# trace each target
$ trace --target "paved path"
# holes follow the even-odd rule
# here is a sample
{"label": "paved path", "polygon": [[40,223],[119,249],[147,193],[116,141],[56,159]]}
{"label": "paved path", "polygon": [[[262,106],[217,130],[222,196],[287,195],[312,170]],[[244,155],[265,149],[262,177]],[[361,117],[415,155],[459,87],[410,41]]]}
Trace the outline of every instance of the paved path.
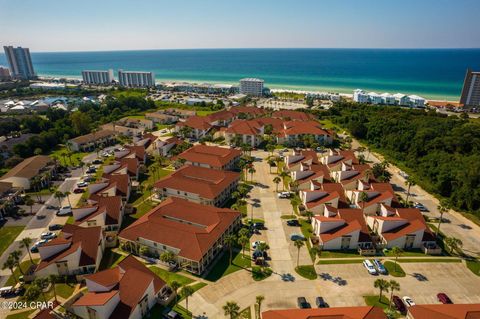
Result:
{"label": "paved path", "polygon": [[[457,238],[462,240],[464,252],[473,256],[480,256],[480,227],[465,217],[461,213],[451,210],[442,216],[450,222],[441,224],[441,231],[448,236]],[[411,187],[409,200],[422,203],[430,211],[424,213],[427,217],[436,218],[440,217],[437,207],[439,204],[439,200],[419,186],[417,185]],[[390,182],[393,186],[396,192],[400,194],[404,198],[406,198],[406,192],[407,188],[405,184],[405,180],[400,174],[400,169],[391,164],[389,170],[392,174],[392,178]],[[365,156],[374,163],[378,163],[384,159],[380,154],[364,152]],[[362,145],[357,140],[353,139],[352,148],[355,149]]]}

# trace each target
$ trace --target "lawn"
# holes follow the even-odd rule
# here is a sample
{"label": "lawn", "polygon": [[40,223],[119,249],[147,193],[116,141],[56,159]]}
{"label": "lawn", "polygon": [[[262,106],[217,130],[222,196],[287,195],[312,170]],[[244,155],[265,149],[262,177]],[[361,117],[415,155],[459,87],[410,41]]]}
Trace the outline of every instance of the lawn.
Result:
{"label": "lawn", "polygon": [[5,227],[0,228],[0,255],[13,243],[18,236],[23,230],[25,226],[3,226]]}
{"label": "lawn", "polygon": [[74,152],[70,157],[65,154],[68,154],[68,149],[64,146],[65,147],[57,148],[56,150],[49,154],[50,157],[55,158],[59,161],[62,166],[78,166],[84,157],[90,153],[80,152]]}
{"label": "lawn", "polygon": [[320,257],[321,258],[344,258],[361,257],[356,250],[346,250],[344,251],[322,251]]}
{"label": "lawn", "polygon": [[343,259],[345,260],[339,259],[335,259],[337,260],[320,260],[316,263],[319,265],[339,264],[351,264],[362,263],[363,261],[363,259]]}
{"label": "lawn", "polygon": [[398,263],[397,263],[396,267],[394,261],[386,261],[385,260],[384,265],[390,275],[396,277],[405,277],[406,275],[404,271]]}
{"label": "lawn", "polygon": [[468,260],[466,261],[466,265],[470,271],[472,271],[475,275],[480,276],[480,261],[476,259],[474,260]]}
{"label": "lawn", "polygon": [[251,308],[249,307],[241,311],[238,317],[240,319],[252,319],[252,317]]}
{"label": "lawn", "polygon": [[55,286],[57,295],[65,299],[66,299],[72,295],[76,286],[68,284],[62,283],[57,283]]}
{"label": "lawn", "polygon": [[155,266],[152,266],[148,268],[151,270],[169,285],[174,281],[178,282],[182,285],[187,285],[194,282],[194,280],[185,276],[172,272],[166,270]]}
{"label": "lawn", "polygon": [[253,266],[252,269],[252,278],[256,281],[260,281],[265,279],[271,276],[272,272],[273,272],[271,268],[262,268],[258,266]]}
{"label": "lawn", "polygon": [[[29,269],[32,264],[29,259],[20,263],[20,268],[25,272]],[[13,276],[10,276],[7,281],[5,285],[6,286],[11,286],[15,284],[15,281]],[[18,267],[14,270],[15,277],[18,279],[21,274],[21,273]],[[33,259],[34,263],[38,263],[39,259]]]}
{"label": "lawn", "polygon": [[[419,249],[416,249],[412,250],[408,250],[402,251],[401,256],[404,257],[424,257],[426,256],[424,252],[423,252]],[[384,256],[389,257],[395,257],[395,256],[392,252],[392,250],[384,250],[383,252]]]}
{"label": "lawn", "polygon": [[283,215],[282,214],[281,219],[297,219],[297,216],[295,215]]}
{"label": "lawn", "polygon": [[313,230],[311,223],[304,219],[300,219],[299,222],[300,222],[301,230],[301,231],[303,235],[307,240],[305,242],[309,253],[311,258],[312,258],[312,261],[314,261],[316,257],[314,254],[315,253],[311,251],[312,249],[309,238],[312,236]]}
{"label": "lawn", "polygon": [[301,265],[295,268],[296,273],[303,277],[310,280],[314,280],[317,278],[317,274],[315,269],[313,265]]}
{"label": "lawn", "polygon": [[106,248],[104,253],[99,268],[99,270],[103,270],[114,267],[115,266],[125,258],[126,256],[119,253],[115,252],[110,248]]}
{"label": "lawn", "polygon": [[249,257],[243,257],[242,251],[235,252],[234,250],[232,264],[229,264],[229,252],[225,252],[217,261],[213,267],[207,275],[206,275],[205,279],[211,281],[216,281],[224,276],[243,269],[250,268],[251,264],[251,261]]}
{"label": "lawn", "polygon": [[197,115],[200,116],[207,116],[213,113],[219,112],[217,111],[197,111]]}
{"label": "lawn", "polygon": [[37,310],[34,309],[32,310],[30,310],[13,314],[7,316],[6,319],[28,319],[31,314]]}
{"label": "lawn", "polygon": [[[380,300],[379,297],[380,296],[363,296],[366,305],[370,306],[374,306],[379,307],[385,310],[388,309],[389,305],[389,300],[384,294]],[[395,317],[393,318],[399,318],[401,317],[399,313],[395,313]]]}

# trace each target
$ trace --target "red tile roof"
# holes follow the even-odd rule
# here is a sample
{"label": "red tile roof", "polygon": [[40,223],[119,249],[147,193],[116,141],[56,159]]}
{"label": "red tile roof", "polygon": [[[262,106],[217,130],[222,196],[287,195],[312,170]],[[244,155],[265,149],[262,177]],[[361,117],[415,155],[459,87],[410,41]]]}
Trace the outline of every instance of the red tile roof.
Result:
{"label": "red tile roof", "polygon": [[382,309],[378,307],[366,306],[360,307],[343,307],[312,309],[297,309],[275,310],[270,310],[262,313],[262,319],[387,319],[387,318]]}
{"label": "red tile roof", "polygon": [[321,242],[327,242],[352,232],[358,230],[360,231],[359,242],[371,242],[368,227],[365,221],[362,210],[358,209],[353,209],[349,208],[343,209],[337,209],[328,205],[328,211],[334,211],[338,214],[334,217],[316,216],[314,217],[321,221],[328,221],[343,220],[345,224],[336,228],[320,234]]}
{"label": "red tile roof", "polygon": [[195,116],[191,116],[184,122],[179,122],[175,125],[180,127],[185,126],[190,127],[194,129],[205,130],[209,130],[212,126],[209,122],[208,118],[207,117]]}
{"label": "red tile roof", "polygon": [[144,238],[167,246],[174,247],[180,250],[179,256],[196,261],[200,260],[231,225],[242,216],[237,211],[194,203],[182,199],[170,197],[122,231],[118,236],[135,242],[139,238]]}
{"label": "red tile roof", "polygon": [[408,309],[412,319],[422,319],[426,318],[439,319],[480,319],[480,304],[443,304],[421,305],[416,305]]}
{"label": "red tile roof", "polygon": [[314,116],[310,114],[298,111],[288,110],[280,110],[272,113],[272,118],[278,118],[294,120],[302,121],[306,121],[314,119]]}
{"label": "red tile roof", "polygon": [[408,222],[403,225],[398,227],[382,233],[383,237],[388,240],[393,240],[398,238],[412,233],[423,229],[427,236],[433,237],[431,231],[427,225],[423,216],[419,209],[413,208],[398,208],[395,210],[396,214],[390,217],[374,216],[374,218],[378,218],[386,220],[404,220]]}
{"label": "red tile roof", "polygon": [[210,199],[214,199],[230,185],[240,179],[240,174],[235,172],[217,170],[213,169],[193,166],[189,165],[185,165],[174,173],[163,179],[155,183],[153,187],[160,188],[168,188],[196,194],[204,198]]}
{"label": "red tile roof", "polygon": [[226,132],[231,134],[250,135],[256,135],[261,133],[261,129],[262,125],[256,121],[252,120],[251,121],[241,120],[234,120],[229,126],[226,130]]}
{"label": "red tile roof", "polygon": [[72,305],[76,306],[99,306],[104,305],[111,299],[118,294],[118,290],[111,290],[113,291],[101,292],[88,292]]}
{"label": "red tile roof", "polygon": [[220,147],[214,146],[208,146],[200,144],[192,147],[177,156],[180,158],[182,158],[193,163],[199,163],[206,164],[214,168],[221,168],[225,165],[231,162],[232,160],[241,156],[241,150]]}
{"label": "red tile roof", "polygon": [[93,203],[91,206],[98,208],[90,214],[83,217],[74,223],[78,225],[86,221],[91,219],[100,214],[106,211],[105,225],[115,225],[119,223],[122,206],[122,198],[119,196],[111,196],[107,197],[101,196],[96,197],[92,197],[88,200]]}
{"label": "red tile roof", "polygon": [[254,116],[260,116],[266,113],[267,112],[263,109],[255,107],[242,107],[238,106],[240,107],[234,107],[230,108],[230,112],[236,115],[243,113],[244,114],[248,114]]}
{"label": "red tile roof", "polygon": [[138,174],[139,168],[140,163],[138,158],[126,158],[124,157],[119,160],[120,167],[117,171],[124,167],[126,167],[128,172],[131,176],[135,176]]}
{"label": "red tile roof", "polygon": [[[126,196],[128,193],[130,178],[127,174],[104,174],[102,177],[105,181],[109,183],[104,189],[98,191],[97,193],[100,193],[112,187],[116,187],[117,189],[116,193],[117,195]],[[93,196],[91,194],[90,199],[97,201],[99,197]]]}
{"label": "red tile roof", "polygon": [[235,116],[235,114],[231,112],[226,110],[223,110],[218,112],[212,113],[207,116],[207,120],[211,123],[215,121],[223,121],[232,120]]}
{"label": "red tile roof", "polygon": [[297,135],[305,134],[316,135],[330,135],[329,132],[321,128],[321,126],[318,122],[314,121],[290,121],[284,123],[284,128],[281,133],[282,136]]}

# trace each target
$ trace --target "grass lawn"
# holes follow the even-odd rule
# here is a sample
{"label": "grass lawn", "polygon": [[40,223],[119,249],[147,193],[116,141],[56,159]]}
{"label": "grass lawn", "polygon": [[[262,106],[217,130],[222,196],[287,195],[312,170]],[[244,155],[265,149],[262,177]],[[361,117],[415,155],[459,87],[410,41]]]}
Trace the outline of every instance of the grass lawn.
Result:
{"label": "grass lawn", "polygon": [[197,115],[200,116],[207,116],[213,113],[219,112],[217,111],[197,111]]}
{"label": "grass lawn", "polygon": [[75,287],[76,286],[72,285],[61,283],[57,283],[56,286],[56,291],[57,295],[65,299],[69,297],[73,294]]}
{"label": "grass lawn", "polygon": [[176,281],[181,284],[183,285],[187,285],[194,282],[194,280],[182,275],[178,274],[179,273],[170,272],[164,269],[154,266],[152,266],[148,268],[153,271],[156,274],[163,280],[169,284],[170,284],[174,281]]}
{"label": "grass lawn", "polygon": [[301,265],[295,268],[296,273],[303,277],[310,280],[314,280],[317,278],[317,274],[313,265]]}
{"label": "grass lawn", "polygon": [[320,260],[316,263],[319,265],[340,264],[351,264],[362,263],[363,261],[363,259],[347,259],[341,260],[343,259],[340,259],[336,260]]}
{"label": "grass lawn", "polygon": [[69,150],[65,147],[60,147],[62,148],[57,148],[56,150],[49,154],[50,157],[58,159],[58,160],[62,166],[78,166],[79,164],[85,156],[89,154],[90,153],[82,152],[74,152],[70,157],[66,156],[62,156],[63,153],[67,154]]}
{"label": "grass lawn", "polygon": [[390,275],[396,277],[405,277],[406,275],[404,271],[398,263],[397,263],[396,267],[394,261],[386,261],[385,260],[384,265]]}
{"label": "grass lawn", "polygon": [[322,251],[320,257],[321,258],[344,258],[361,257],[356,250],[346,250],[344,251]]}
{"label": "grass lawn", "polygon": [[480,261],[476,259],[474,260],[468,260],[466,261],[466,265],[470,271],[472,271],[475,275],[480,276]]}
{"label": "grass lawn", "polygon": [[249,307],[241,311],[238,317],[240,319],[252,319],[252,317],[251,308]]}
{"label": "grass lawn", "polygon": [[112,92],[112,95],[117,98],[122,97],[140,97],[145,98],[147,94],[147,91],[145,90],[138,90],[131,89],[127,90],[120,90]]}
{"label": "grass lawn", "polygon": [[427,262],[444,263],[461,263],[462,261],[461,259],[457,258],[420,258],[403,258],[398,260],[399,262],[404,263],[423,263]]}
{"label": "grass lawn", "polygon": [[[379,307],[385,310],[388,309],[389,305],[389,299],[385,296],[383,295],[381,299],[379,299],[379,296],[363,296],[366,305],[370,306],[374,306]],[[401,317],[399,313],[396,313],[394,318],[399,318]]]}
{"label": "grass lawn", "polygon": [[260,281],[265,279],[271,276],[272,272],[273,272],[271,268],[262,268],[258,266],[253,266],[252,269],[252,278],[256,281]]}
{"label": "grass lawn", "polygon": [[13,314],[7,316],[6,319],[28,319],[31,314],[37,310],[34,309],[32,310],[30,310]]}
{"label": "grass lawn", "polygon": [[[25,272],[29,269],[32,264],[29,259],[20,263],[20,268]],[[7,281],[5,285],[6,286],[11,286],[15,284],[15,281],[13,276],[10,276]],[[20,269],[19,271],[18,266],[14,271],[15,277],[18,279],[21,274]],[[39,259],[33,259],[34,263],[38,263]]]}
{"label": "grass lawn", "polygon": [[307,240],[305,241],[309,254],[312,259],[312,261],[314,261],[316,257],[312,251],[311,252],[312,249],[309,238],[312,236],[313,230],[311,223],[308,222],[308,220],[301,219],[300,218],[299,223],[300,221],[301,231],[303,235]]}
{"label": "grass lawn", "polygon": [[0,229],[0,255],[13,243],[19,234],[23,231],[24,227],[24,226],[5,226],[1,228]]}
{"label": "grass lawn", "polygon": [[205,279],[211,281],[216,281],[224,276],[243,269],[250,268],[251,264],[251,261],[249,257],[243,257],[242,251],[233,252],[232,260],[232,264],[229,264],[229,253],[227,250],[217,261],[213,267],[207,275],[206,275]]}
{"label": "grass lawn", "polygon": [[292,219],[297,219],[297,216],[295,215],[283,215],[282,214],[281,219],[289,219],[287,220]]}
{"label": "grass lawn", "polygon": [[114,267],[115,266],[125,258],[126,258],[126,256],[119,253],[115,252],[110,248],[106,248],[104,253],[99,268],[99,270],[103,270]]}
{"label": "grass lawn", "polygon": [[[424,257],[426,256],[424,252],[423,252],[419,249],[416,249],[412,250],[408,250],[402,251],[401,256],[404,257]],[[396,256],[392,253],[392,250],[386,250],[383,252],[385,257],[394,257]]]}

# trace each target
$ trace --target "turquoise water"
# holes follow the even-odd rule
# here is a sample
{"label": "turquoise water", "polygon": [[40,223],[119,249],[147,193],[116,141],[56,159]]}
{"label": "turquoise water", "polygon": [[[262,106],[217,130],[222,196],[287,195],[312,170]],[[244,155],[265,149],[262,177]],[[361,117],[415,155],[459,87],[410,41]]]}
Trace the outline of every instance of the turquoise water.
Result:
{"label": "turquoise water", "polygon": [[[153,71],[158,81],[175,80],[185,80],[199,83],[204,82],[237,83],[241,77],[259,77],[265,79],[267,86],[271,88],[283,88],[351,93],[356,88],[381,92],[418,94],[428,98],[458,100],[467,67],[480,70],[480,49],[435,49],[421,50],[399,49],[219,49],[203,50],[155,50],[133,51],[32,53],[32,58],[37,74],[46,76],[80,77],[82,69],[115,69]],[[0,64],[6,64],[5,56],[0,54]]]}

